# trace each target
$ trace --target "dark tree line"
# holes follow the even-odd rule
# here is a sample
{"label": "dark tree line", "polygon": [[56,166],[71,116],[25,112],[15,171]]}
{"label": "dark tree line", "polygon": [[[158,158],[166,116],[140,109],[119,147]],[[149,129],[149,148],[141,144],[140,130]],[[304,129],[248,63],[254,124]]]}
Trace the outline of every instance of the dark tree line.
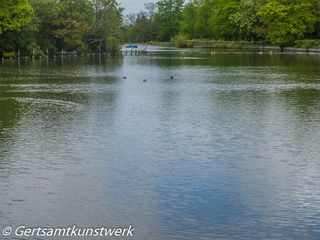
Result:
{"label": "dark tree line", "polygon": [[186,2],[182,0],[160,0],[156,3],[145,4],[145,10],[137,14],[132,14],[126,17],[124,21],[122,16],[123,10],[116,0],[0,0],[0,56],[13,56],[19,53],[23,55],[42,55],[48,53],[57,53],[63,51],[82,53],[83,52],[109,52],[116,53],[121,42],[171,41],[173,39],[183,40],[194,39],[227,40],[237,41],[242,40],[255,42],[259,41],[278,45],[282,47],[296,44],[300,41],[308,46],[320,42],[320,0],[193,0]]}
{"label": "dark tree line", "polygon": [[169,41],[176,35],[180,32],[181,28],[181,23],[184,6],[184,0],[161,0],[155,4],[156,3],[149,3],[145,4],[145,10],[137,14],[130,14],[127,18],[123,28],[125,33],[126,39],[128,41],[133,41],[142,42],[158,40],[159,41]]}
{"label": "dark tree line", "polygon": [[185,4],[183,0],[161,0],[153,6],[152,14],[148,11],[150,4],[145,6],[147,11],[142,12],[137,15],[130,15],[125,27],[128,40],[139,41],[149,41],[154,40],[165,41],[169,41],[178,35],[191,39],[233,40],[234,41],[242,40],[251,41],[262,41],[267,43],[276,44],[282,47],[285,46],[293,45],[295,41],[303,39],[320,39],[320,0],[214,0],[192,0]]}
{"label": "dark tree line", "polygon": [[2,55],[13,55],[19,52],[24,55],[42,55],[48,53],[54,53],[63,51],[76,51],[77,53],[93,51],[116,51],[121,38],[122,10],[116,0],[0,0],[0,51]]}

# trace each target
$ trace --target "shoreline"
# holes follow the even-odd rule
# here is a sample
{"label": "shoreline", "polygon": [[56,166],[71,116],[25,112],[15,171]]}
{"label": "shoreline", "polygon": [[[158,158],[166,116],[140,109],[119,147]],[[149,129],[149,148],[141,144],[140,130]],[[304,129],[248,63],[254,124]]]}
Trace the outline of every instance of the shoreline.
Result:
{"label": "shoreline", "polygon": [[307,48],[290,46],[282,48],[284,49],[281,52],[281,47],[272,45],[266,45],[259,43],[254,43],[242,41],[215,41],[207,40],[209,41],[201,40],[188,40],[189,47],[181,47],[177,46],[174,42],[153,42],[139,43],[139,44],[155,46],[168,47],[176,47],[180,49],[201,49],[224,50],[250,50],[254,52],[259,52],[266,53],[272,52],[277,53],[295,53],[299,54],[303,53],[320,54],[320,48],[313,47]]}

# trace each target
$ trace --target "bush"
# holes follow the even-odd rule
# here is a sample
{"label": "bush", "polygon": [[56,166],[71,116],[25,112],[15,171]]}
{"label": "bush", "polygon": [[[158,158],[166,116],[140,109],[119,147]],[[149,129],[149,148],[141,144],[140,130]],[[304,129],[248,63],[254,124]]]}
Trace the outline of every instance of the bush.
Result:
{"label": "bush", "polygon": [[186,35],[181,35],[183,34],[179,35],[178,35],[172,39],[172,41],[176,47],[183,48],[192,48],[193,46],[192,41],[189,41]]}
{"label": "bush", "polygon": [[14,52],[3,52],[2,55],[4,58],[15,58],[16,57],[16,53]]}
{"label": "bush", "polygon": [[112,36],[111,36],[107,38],[106,42],[106,46],[107,52],[113,54],[111,55],[115,55],[119,53],[120,49],[120,43],[117,38],[116,38]]}
{"label": "bush", "polygon": [[196,40],[192,40],[194,46],[202,47],[207,48],[227,49],[238,49],[247,48],[255,44],[247,41],[231,41],[213,40],[195,39]]}
{"label": "bush", "polygon": [[88,45],[84,44],[81,44],[77,49],[76,51],[77,55],[81,55],[90,53],[90,47],[89,49]]}
{"label": "bush", "polygon": [[44,54],[40,47],[35,43],[33,42],[32,44],[28,45],[25,51],[26,52],[22,52],[22,55],[32,56],[33,55],[36,57],[40,57],[44,56]]}

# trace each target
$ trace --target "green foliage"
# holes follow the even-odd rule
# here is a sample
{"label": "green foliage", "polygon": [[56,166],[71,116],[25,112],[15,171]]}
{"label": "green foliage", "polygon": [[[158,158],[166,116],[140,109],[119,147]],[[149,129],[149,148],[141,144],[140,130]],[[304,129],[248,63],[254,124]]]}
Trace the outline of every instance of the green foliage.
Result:
{"label": "green foliage", "polygon": [[76,0],[78,1],[70,0],[63,0],[65,1],[58,2],[56,6],[57,10],[53,20],[53,25],[52,34],[56,41],[56,46],[60,49],[64,49],[68,51],[73,51],[81,47],[84,43],[84,38],[88,31],[92,23],[93,15],[93,11],[90,3],[86,0]]}
{"label": "green foliage", "polygon": [[215,39],[235,40],[240,38],[238,34],[239,32],[237,25],[233,24],[232,20],[230,16],[236,13],[238,9],[238,1],[236,0],[225,1],[223,0],[219,0],[215,1],[215,6],[212,11],[211,17],[209,19],[209,24],[212,30],[212,34]]}
{"label": "green foliage", "polygon": [[122,33],[126,42],[147,42],[156,40],[158,36],[159,32],[158,24],[156,20],[157,6],[155,3],[145,3],[145,11],[141,11],[140,13],[136,14],[131,14],[126,17],[126,20],[122,29]]}
{"label": "green foliage", "polygon": [[191,41],[189,41],[187,36],[182,34],[175,36],[172,41],[176,47],[183,48],[192,48],[193,46]]}
{"label": "green foliage", "polygon": [[2,56],[5,58],[12,58],[16,57],[16,53],[14,52],[3,52]]}
{"label": "green foliage", "polygon": [[29,55],[34,53],[39,56],[47,52],[52,53],[61,52],[62,50],[69,51],[86,52],[90,49],[93,51],[107,51],[107,39],[112,36],[117,39],[121,39],[122,10],[118,5],[117,0],[65,0],[61,1],[53,0],[0,0],[0,51],[12,51],[16,52],[20,50],[21,54]]}
{"label": "green foliage", "polygon": [[1,0],[0,3],[0,35],[7,31],[19,31],[21,28],[29,23],[31,19],[32,9],[31,5],[25,0]]}
{"label": "green foliage", "polygon": [[147,14],[143,12],[142,12],[136,16],[136,19],[131,29],[133,29],[132,30],[131,34],[136,42],[145,42],[154,40],[157,36],[157,31],[158,27],[153,18],[148,18]]}
{"label": "green foliage", "polygon": [[182,14],[183,10],[184,0],[160,0],[157,4],[158,8],[158,12],[156,15],[156,20],[158,24],[159,28],[159,34],[158,36],[160,40],[167,41],[172,39],[180,30],[180,22],[182,18]]}
{"label": "green foliage", "polygon": [[[317,46],[320,38],[320,0],[189,0],[185,5],[184,0],[160,0],[156,3],[147,3],[143,12],[129,15],[124,23],[122,15],[123,10],[115,0],[0,0],[0,52],[19,52],[23,55],[35,54],[40,56],[48,52],[52,54],[63,51],[75,51],[79,53],[108,51],[116,54],[122,41],[140,42],[157,41],[171,41],[178,47],[190,47],[194,45],[213,46],[227,48],[237,48],[249,45],[253,42],[258,41],[279,45],[282,49],[286,46],[295,46],[309,48]],[[197,41],[191,39],[202,39]],[[240,41],[238,45],[235,41]]]}
{"label": "green foliage", "polygon": [[253,42],[245,41],[232,41],[214,40],[189,40],[193,46],[199,46],[207,48],[227,49],[239,49],[250,48],[253,44]]}
{"label": "green foliage", "polygon": [[312,12],[312,5],[310,1],[302,0],[289,1],[285,0],[269,0],[266,4],[261,7],[258,13],[262,20],[267,30],[267,40],[282,47],[293,44],[296,39],[302,39],[307,32],[314,30],[314,26],[316,19]]}
{"label": "green foliage", "polygon": [[197,10],[196,6],[192,3],[188,3],[185,7],[183,13],[181,23],[181,31],[185,34],[190,38],[195,38],[197,37],[196,28],[196,23],[195,19],[197,19],[198,13],[197,15]]}
{"label": "green foliage", "polygon": [[308,49],[313,48],[320,48],[320,40],[312,39],[305,39],[303,40],[299,40],[295,41],[294,46],[300,48],[304,48]]}
{"label": "green foliage", "polygon": [[[197,14],[195,18],[195,38],[209,38],[213,37],[212,34],[212,28],[209,23],[209,20],[212,15],[213,17],[213,10],[215,5],[215,1],[213,0],[204,0],[201,5],[200,4],[196,11]],[[192,24],[192,19],[187,20],[187,24]]]}
{"label": "green foliage", "polygon": [[59,11],[59,7],[55,0],[30,0],[30,1],[35,13],[31,26],[33,27],[34,38],[37,43],[43,51],[55,52],[57,47],[56,44],[57,40],[54,36],[54,31],[59,27],[56,23],[58,19]]}
{"label": "green foliage", "polygon": [[313,39],[317,38],[320,39],[320,0],[311,0],[312,9],[312,13],[315,17],[317,19],[315,24],[314,25],[314,30],[313,32],[309,32],[307,33],[307,37]]}
{"label": "green foliage", "polygon": [[233,24],[237,25],[237,27],[239,31],[239,39],[244,39],[253,40],[258,39],[259,36],[261,23],[258,15],[258,11],[259,11],[262,5],[262,1],[260,0],[240,0],[238,8],[238,10],[234,13],[230,15],[230,19]]}
{"label": "green foliage", "polygon": [[119,7],[119,6],[116,0],[93,0],[94,17],[94,21],[93,25],[88,34],[87,42],[89,46],[93,51],[97,52],[103,51],[107,49],[106,41],[110,36],[115,37],[119,39],[121,38],[121,32],[120,27],[122,23],[122,13],[123,9]]}
{"label": "green foliage", "polygon": [[181,32],[192,39],[238,40],[257,41],[266,41],[273,44],[276,44],[282,47],[293,44],[297,39],[309,38],[320,39],[320,0],[231,0],[227,1],[223,0],[192,0],[185,6],[182,17],[181,24]]}
{"label": "green foliage", "polygon": [[115,54],[119,53],[120,47],[120,43],[118,39],[112,36],[108,37],[106,41],[107,51],[113,55],[117,55]]}

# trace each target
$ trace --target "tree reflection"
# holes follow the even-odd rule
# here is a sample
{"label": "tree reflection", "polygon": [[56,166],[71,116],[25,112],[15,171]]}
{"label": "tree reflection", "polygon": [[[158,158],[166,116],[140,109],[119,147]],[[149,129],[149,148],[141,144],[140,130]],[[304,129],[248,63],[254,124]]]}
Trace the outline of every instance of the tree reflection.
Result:
{"label": "tree reflection", "polygon": [[[16,100],[12,99],[0,99],[0,139],[2,139],[2,135],[5,131],[13,128],[17,123],[21,117],[22,110],[22,106]],[[0,91],[0,98],[2,94]]]}

